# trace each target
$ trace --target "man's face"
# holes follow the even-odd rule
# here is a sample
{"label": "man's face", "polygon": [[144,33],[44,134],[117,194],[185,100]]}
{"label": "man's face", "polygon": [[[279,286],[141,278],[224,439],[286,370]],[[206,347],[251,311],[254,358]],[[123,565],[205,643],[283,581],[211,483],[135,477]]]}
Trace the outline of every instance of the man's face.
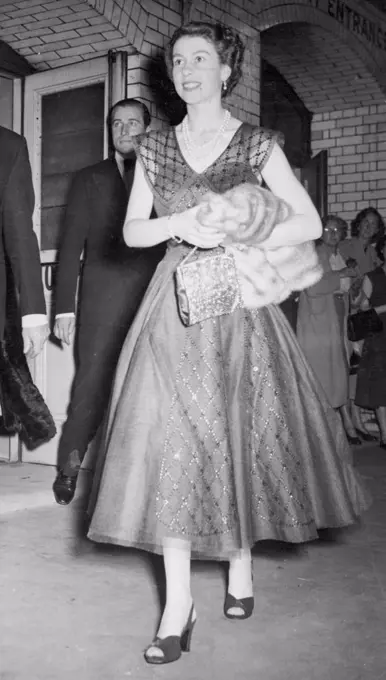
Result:
{"label": "man's face", "polygon": [[141,108],[136,106],[123,106],[115,109],[111,123],[112,138],[114,149],[124,157],[130,154],[133,150],[133,146],[132,137],[146,131]]}

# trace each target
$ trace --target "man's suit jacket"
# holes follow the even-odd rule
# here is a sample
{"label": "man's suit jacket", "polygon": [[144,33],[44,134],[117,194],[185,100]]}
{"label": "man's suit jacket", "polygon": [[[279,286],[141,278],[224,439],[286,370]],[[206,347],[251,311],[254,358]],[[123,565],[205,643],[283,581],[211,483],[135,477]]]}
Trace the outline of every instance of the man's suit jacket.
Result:
{"label": "man's suit jacket", "polygon": [[70,191],[63,228],[63,237],[59,252],[59,263],[56,281],[56,314],[75,312],[75,299],[80,257],[83,250],[84,257],[79,294],[79,325],[115,326],[128,324],[137,308],[158,263],[165,253],[165,245],[143,249],[128,248],[123,239],[123,227],[134,170],[134,159],[128,190],[124,183],[115,160],[107,159],[84,169],[77,173]]}
{"label": "man's suit jacket", "polygon": [[5,321],[6,295],[6,266],[7,260],[11,267],[19,298],[19,311],[22,316],[30,314],[45,314],[45,305],[41,274],[41,269],[38,245],[36,237],[33,231],[32,216],[34,205],[34,194],[27,146],[24,138],[0,125],[0,341],[3,337]]}

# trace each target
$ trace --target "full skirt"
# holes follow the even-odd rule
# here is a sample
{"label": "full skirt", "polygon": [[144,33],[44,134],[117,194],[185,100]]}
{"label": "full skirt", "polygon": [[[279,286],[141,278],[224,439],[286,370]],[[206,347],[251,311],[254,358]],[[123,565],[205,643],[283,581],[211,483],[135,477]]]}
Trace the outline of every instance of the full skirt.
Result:
{"label": "full skirt", "polygon": [[351,455],[339,417],[331,407],[306,361],[294,334],[279,307],[271,306],[256,310],[238,309],[232,314],[209,319],[186,328],[179,318],[173,272],[188,250],[182,245],[170,249],[156,271],[135,321],[125,342],[118,365],[96,473],[90,509],[92,517],[88,535],[91,540],[130,546],[161,553],[164,540],[175,538],[190,542],[194,558],[227,559],[238,550],[251,547],[259,540],[272,539],[297,543],[316,539],[318,528],[347,526],[355,522],[370,502],[352,465]]}

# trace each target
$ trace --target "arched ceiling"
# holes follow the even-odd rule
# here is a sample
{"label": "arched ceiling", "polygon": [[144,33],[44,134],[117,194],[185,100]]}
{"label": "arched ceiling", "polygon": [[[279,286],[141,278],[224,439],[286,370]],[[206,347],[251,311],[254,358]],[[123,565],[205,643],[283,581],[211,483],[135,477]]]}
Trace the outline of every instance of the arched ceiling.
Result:
{"label": "arched ceiling", "polygon": [[320,27],[304,23],[287,23],[273,27],[261,33],[261,56],[278,69],[278,70],[290,84],[309,110],[313,112],[320,112],[345,109],[377,103],[385,102],[386,98],[376,80],[367,70],[358,56],[338,37]]}

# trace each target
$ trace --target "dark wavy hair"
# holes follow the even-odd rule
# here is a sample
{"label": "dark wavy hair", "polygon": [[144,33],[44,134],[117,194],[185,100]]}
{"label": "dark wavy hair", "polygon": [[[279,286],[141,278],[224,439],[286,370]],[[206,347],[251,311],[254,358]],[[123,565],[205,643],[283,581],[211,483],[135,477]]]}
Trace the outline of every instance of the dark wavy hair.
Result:
{"label": "dark wavy hair", "polygon": [[151,119],[150,113],[148,108],[142,101],[132,98],[127,98],[119,101],[114,104],[111,108],[108,115],[107,120],[107,124],[110,131],[113,120],[113,117],[116,110],[119,108],[135,107],[140,110],[142,115],[145,127],[146,128],[150,125]]}
{"label": "dark wavy hair", "polygon": [[385,234],[385,224],[382,217],[378,211],[378,210],[371,206],[364,209],[359,212],[351,223],[351,237],[358,237],[360,229],[360,225],[362,220],[368,216],[366,215],[372,214],[376,215],[378,219],[378,229],[372,238],[370,242],[374,244],[381,237]]}
{"label": "dark wavy hair", "polygon": [[324,230],[329,222],[336,222],[340,230],[341,240],[343,240],[347,237],[348,231],[348,223],[344,219],[337,215],[333,214],[329,214],[322,218],[322,225]]}
{"label": "dark wavy hair", "polygon": [[383,252],[384,248],[386,244],[386,236],[384,233],[378,240],[375,247],[377,255],[382,262],[385,262],[385,258]]}
{"label": "dark wavy hair", "polygon": [[238,83],[242,75],[242,65],[244,56],[245,46],[238,33],[233,29],[220,23],[204,22],[189,22],[176,30],[165,50],[165,61],[169,77],[172,79],[173,61],[173,50],[176,43],[181,37],[202,37],[213,44],[219,57],[220,63],[228,65],[231,69],[231,73],[227,81],[227,86],[226,91],[222,92],[222,98],[231,93]]}

